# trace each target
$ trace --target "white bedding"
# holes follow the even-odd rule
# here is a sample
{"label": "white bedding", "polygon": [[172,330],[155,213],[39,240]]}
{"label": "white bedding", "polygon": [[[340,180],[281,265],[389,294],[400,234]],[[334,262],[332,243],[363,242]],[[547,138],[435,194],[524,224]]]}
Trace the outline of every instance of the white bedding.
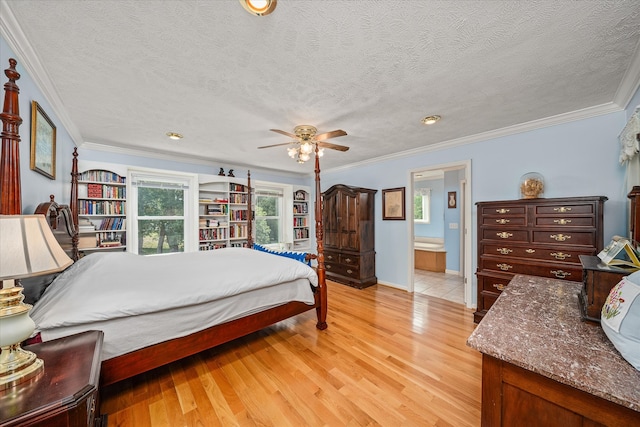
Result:
{"label": "white bedding", "polygon": [[95,253],[81,259],[56,278],[33,308],[31,316],[44,341],[90,329],[97,329],[105,332],[103,360],[159,342],[186,335],[204,328],[291,301],[301,301],[307,304],[315,303],[310,284],[317,287],[317,276],[314,270],[299,261],[249,249],[239,248],[227,248],[219,250],[145,257],[123,252]]}

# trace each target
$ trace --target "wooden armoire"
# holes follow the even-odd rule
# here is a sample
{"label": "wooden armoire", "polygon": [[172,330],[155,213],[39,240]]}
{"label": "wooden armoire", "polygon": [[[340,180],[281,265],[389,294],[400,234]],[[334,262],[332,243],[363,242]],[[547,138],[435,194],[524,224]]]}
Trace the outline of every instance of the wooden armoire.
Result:
{"label": "wooden armoire", "polygon": [[326,273],[328,279],[358,288],[364,288],[377,283],[375,272],[375,255],[374,240],[375,214],[374,203],[376,190],[338,184],[331,187],[323,193],[324,248]]}

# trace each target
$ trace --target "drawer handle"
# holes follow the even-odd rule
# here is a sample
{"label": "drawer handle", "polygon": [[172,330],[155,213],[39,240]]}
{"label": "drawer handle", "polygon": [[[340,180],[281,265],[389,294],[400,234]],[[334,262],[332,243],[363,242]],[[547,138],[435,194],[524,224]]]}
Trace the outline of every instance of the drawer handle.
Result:
{"label": "drawer handle", "polygon": [[513,266],[505,263],[501,263],[503,264],[497,264],[497,266],[500,270],[504,271],[508,271],[508,270],[513,268]]}
{"label": "drawer handle", "polygon": [[348,274],[352,274],[354,272],[350,269],[348,269],[346,270]]}
{"label": "drawer handle", "polygon": [[506,286],[503,284],[498,284],[494,283],[492,286],[497,289],[497,290],[502,291],[504,290]]}
{"label": "drawer handle", "polygon": [[555,241],[560,241],[562,242],[567,240],[571,238],[571,236],[570,235],[558,234],[554,234],[550,235],[550,238],[557,240]]}
{"label": "drawer handle", "polygon": [[560,270],[552,270],[551,273],[555,275],[555,277],[563,279],[571,275],[571,273]]}
{"label": "drawer handle", "polygon": [[558,208],[554,208],[554,211],[562,213],[569,212],[573,209],[569,207],[560,207]]}
{"label": "drawer handle", "polygon": [[346,258],[345,261],[345,263],[350,263],[353,261],[349,258]]}
{"label": "drawer handle", "polygon": [[327,264],[326,267],[326,269],[330,269],[333,267],[329,264]]}
{"label": "drawer handle", "polygon": [[497,236],[501,238],[506,239],[513,236],[513,234],[512,233],[504,232],[499,232],[501,233],[496,233]]}
{"label": "drawer handle", "polygon": [[510,209],[506,209],[502,208],[501,209],[497,209],[496,212],[497,213],[502,214],[509,213],[510,211]]}
{"label": "drawer handle", "polygon": [[536,252],[536,250],[534,249],[528,248],[530,249],[526,249],[525,252],[529,254],[532,254]]}
{"label": "drawer handle", "polygon": [[497,219],[496,222],[497,223],[502,225],[507,224],[511,221],[510,220],[501,218],[502,219]]}
{"label": "drawer handle", "polygon": [[328,260],[332,260],[334,258],[330,255],[328,255],[327,258]]}
{"label": "drawer handle", "polygon": [[509,254],[510,253],[514,251],[508,248],[502,247],[504,248],[497,248],[497,250],[500,254],[505,255]]}
{"label": "drawer handle", "polygon": [[569,258],[572,256],[569,254],[565,254],[561,252],[556,253],[550,253],[550,255],[556,259],[561,260],[563,260],[567,258]]}
{"label": "drawer handle", "polygon": [[564,225],[568,224],[572,222],[570,219],[557,219],[553,222],[556,223],[560,225]]}

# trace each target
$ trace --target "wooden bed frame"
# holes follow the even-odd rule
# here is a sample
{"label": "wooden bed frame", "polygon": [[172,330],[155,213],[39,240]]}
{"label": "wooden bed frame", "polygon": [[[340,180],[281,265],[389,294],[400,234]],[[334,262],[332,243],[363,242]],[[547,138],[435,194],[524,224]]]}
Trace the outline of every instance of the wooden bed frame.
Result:
{"label": "wooden bed frame", "polygon": [[[235,320],[211,327],[184,337],[174,339],[146,347],[102,362],[101,385],[105,386],[150,370],[257,331],[280,321],[315,308],[317,317],[316,328],[323,330],[327,328],[327,293],[324,258],[321,191],[320,184],[320,169],[318,151],[316,146],[315,167],[315,216],[317,248],[317,255],[312,256],[317,260],[317,272],[319,284],[315,291],[315,305],[309,305],[299,302],[292,302]],[[5,85],[5,95],[4,106],[1,118],[3,123],[0,183],[0,214],[21,214],[19,136],[18,128],[22,121],[19,114],[18,103],[19,89],[15,82],[20,76],[15,69],[17,62],[13,59],[9,59],[10,67],[5,73],[9,80]],[[77,149],[74,149],[73,157],[71,198],[68,206],[56,204],[52,195],[50,201],[40,204],[35,211],[46,215],[58,235],[71,235],[71,242],[63,243],[71,247],[70,252],[74,260],[78,258],[77,244],[78,204],[78,182]],[[65,219],[64,233],[58,225],[59,221]],[[72,224],[67,220],[72,217]]]}

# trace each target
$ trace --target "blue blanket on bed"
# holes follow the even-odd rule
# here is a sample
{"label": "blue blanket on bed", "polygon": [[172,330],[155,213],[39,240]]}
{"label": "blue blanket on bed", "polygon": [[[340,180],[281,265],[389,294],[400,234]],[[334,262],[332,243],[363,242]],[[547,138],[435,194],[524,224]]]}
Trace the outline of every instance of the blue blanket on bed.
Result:
{"label": "blue blanket on bed", "polygon": [[307,253],[300,252],[284,251],[278,251],[272,250],[258,244],[254,243],[253,245],[253,249],[264,252],[285,257],[294,259],[311,266],[311,260],[305,260]]}

